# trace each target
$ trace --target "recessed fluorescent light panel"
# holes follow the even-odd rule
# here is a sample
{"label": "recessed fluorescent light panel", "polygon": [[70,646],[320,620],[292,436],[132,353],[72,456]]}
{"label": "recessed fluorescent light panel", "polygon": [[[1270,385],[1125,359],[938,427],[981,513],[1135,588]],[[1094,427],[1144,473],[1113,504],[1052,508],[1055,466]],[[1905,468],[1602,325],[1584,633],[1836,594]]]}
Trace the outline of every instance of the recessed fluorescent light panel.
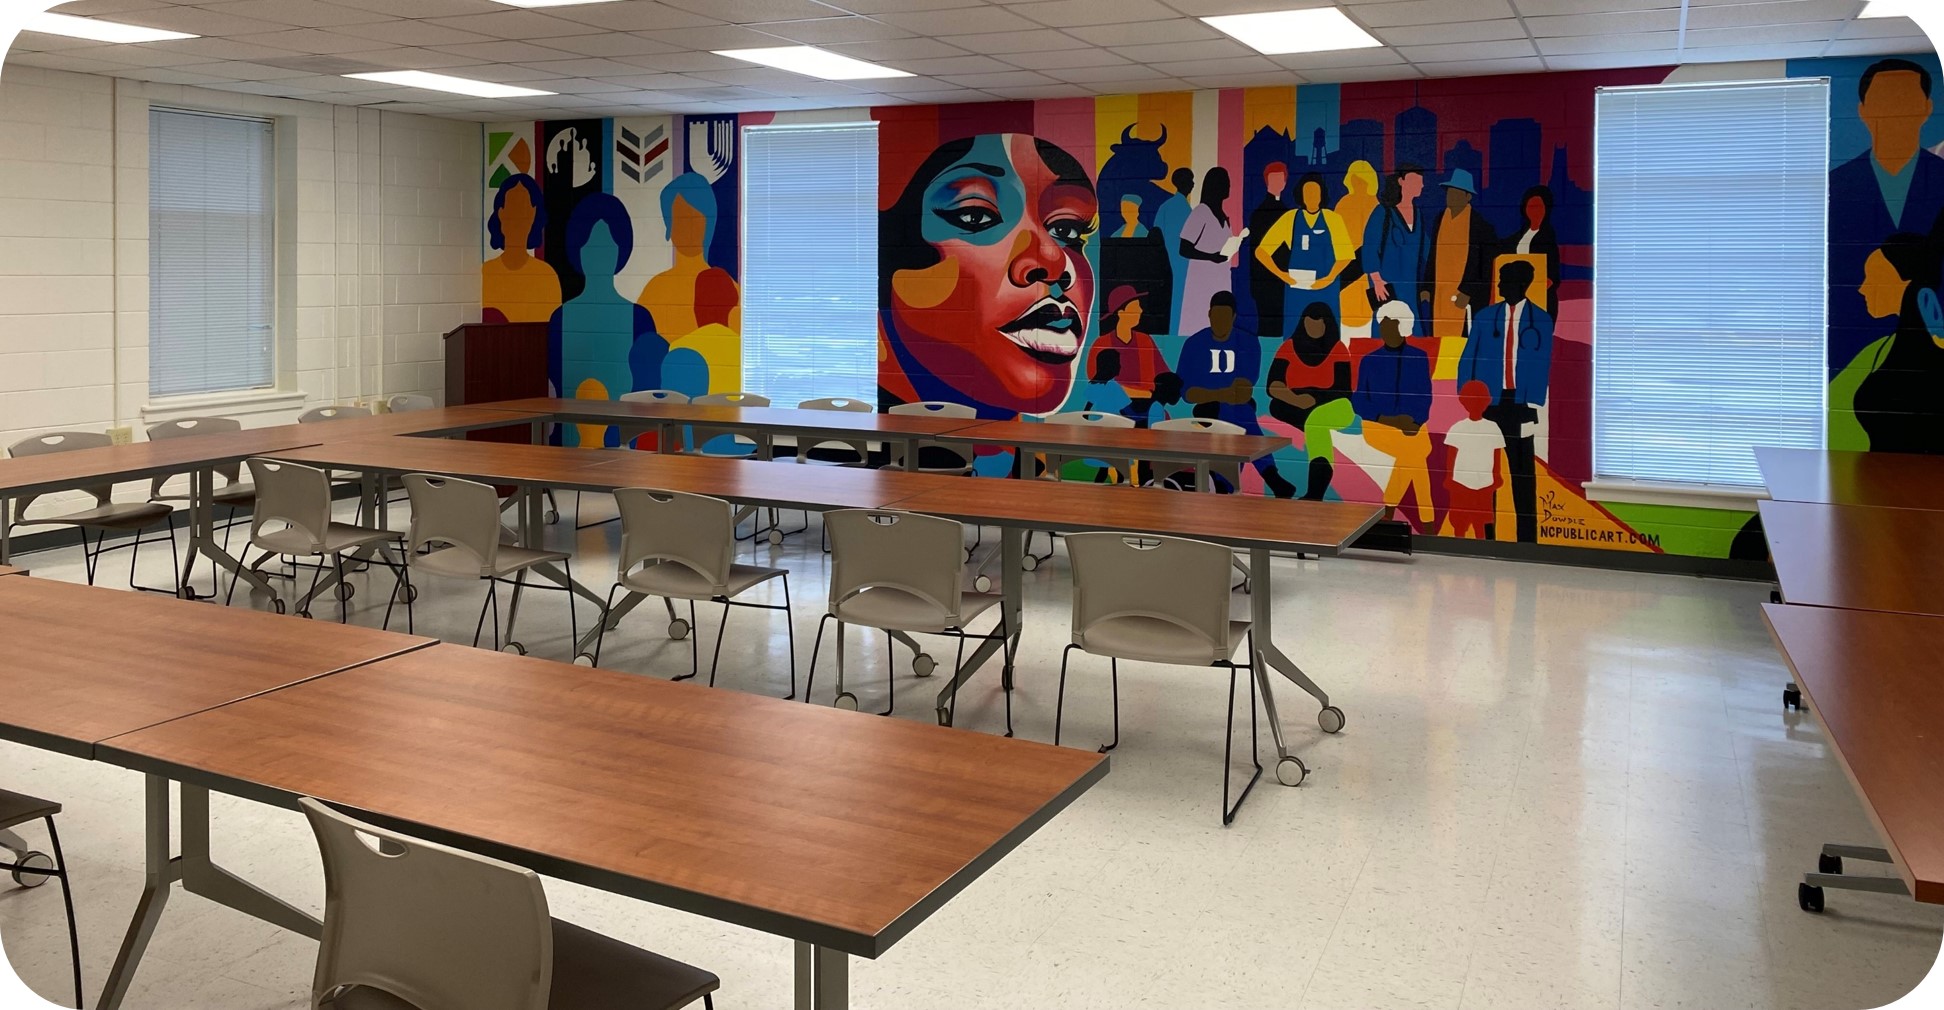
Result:
{"label": "recessed fluorescent light panel", "polygon": [[1378,47],[1383,44],[1349,19],[1341,10],[1334,8],[1308,9],[1203,17],[1202,21],[1264,54],[1277,55]]}
{"label": "recessed fluorescent light panel", "polygon": [[196,35],[55,13],[42,13],[26,18],[24,29],[28,31],[120,44],[152,42],[198,38]]}
{"label": "recessed fluorescent light panel", "polygon": [[777,47],[715,51],[717,55],[773,67],[798,74],[828,80],[852,80],[909,77],[914,75],[907,72],[870,63],[806,46]]}
{"label": "recessed fluorescent light panel", "polygon": [[445,92],[480,98],[504,98],[550,96],[556,93],[414,70],[345,74],[346,78],[393,84],[407,87]]}

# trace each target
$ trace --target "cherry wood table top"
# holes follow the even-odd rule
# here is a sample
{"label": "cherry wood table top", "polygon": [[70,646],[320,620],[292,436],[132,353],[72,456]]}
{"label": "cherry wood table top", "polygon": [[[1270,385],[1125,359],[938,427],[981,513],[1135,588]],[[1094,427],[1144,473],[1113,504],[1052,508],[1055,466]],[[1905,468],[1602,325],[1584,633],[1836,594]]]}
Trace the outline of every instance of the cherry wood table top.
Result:
{"label": "cherry wood table top", "polygon": [[840,433],[891,438],[941,435],[981,423],[974,419],[781,407],[745,407],[654,402],[553,398],[531,398],[491,403],[490,407],[541,412],[564,418],[588,418],[611,421],[644,421],[691,424],[713,427],[770,429],[780,432]]}
{"label": "cherry wood table top", "polygon": [[570,489],[602,488],[598,482],[589,482],[585,475],[623,453],[613,450],[448,439],[382,436],[332,442],[269,454],[275,458],[323,468],[393,473],[421,472],[472,479],[490,483],[539,484]]}
{"label": "cherry wood table top", "polygon": [[1940,783],[1944,783],[1944,691],[1940,691],[1936,657],[1944,654],[1944,618],[1818,607],[1763,604],[1766,620],[1802,691],[1821,722],[1833,749],[1893,856],[1895,866],[1917,901],[1944,904],[1944,803],[1939,800]]}
{"label": "cherry wood table top", "polygon": [[1770,500],[1757,505],[1784,599],[1793,604],[1944,616],[1944,512],[1851,505],[1834,505]]}
{"label": "cherry wood table top", "polygon": [[1205,460],[1246,462],[1269,455],[1291,445],[1290,439],[1276,436],[1104,427],[1011,420],[985,422],[951,432],[947,440],[1011,446],[1030,451],[1074,451],[1121,457],[1191,461]]}
{"label": "cherry wood table top", "polygon": [[289,425],[73,450],[43,455],[0,458],[0,492],[20,496],[44,491],[65,489],[187,472],[204,465],[219,464],[317,443],[324,437],[311,426]]}
{"label": "cherry wood table top", "polygon": [[15,575],[25,575],[29,573],[26,570],[8,566],[0,565],[0,576]]}
{"label": "cherry wood table top", "polygon": [[1754,452],[1771,496],[1777,500],[1938,510],[1944,510],[1944,455],[1934,455],[1757,447]]}
{"label": "cherry wood table top", "polygon": [[984,524],[1070,532],[1096,530],[1149,533],[1213,541],[1239,547],[1335,554],[1366,532],[1384,513],[1380,506],[1341,502],[1291,501],[1251,495],[1211,495],[1158,489],[1059,481],[976,479],[899,501],[894,507]]}
{"label": "cherry wood table top", "polygon": [[0,737],[86,758],[100,741],[301,681],[433,644],[433,639],[180,600],[160,595],[101,588],[35,578],[0,578],[0,639],[7,653],[0,669]]}
{"label": "cherry wood table top", "polygon": [[865,957],[877,957],[1107,772],[1107,758],[1090,752],[457,646],[438,645],[120,737],[103,746],[105,760],[269,802],[312,796],[408,832],[518,863],[566,879]]}
{"label": "cherry wood table top", "polygon": [[739,460],[635,451],[607,454],[610,458],[583,476],[609,487],[641,487],[714,496],[746,504],[809,509],[880,508],[925,492],[949,489],[968,490],[976,481],[972,478],[884,469],[825,466],[784,461]]}

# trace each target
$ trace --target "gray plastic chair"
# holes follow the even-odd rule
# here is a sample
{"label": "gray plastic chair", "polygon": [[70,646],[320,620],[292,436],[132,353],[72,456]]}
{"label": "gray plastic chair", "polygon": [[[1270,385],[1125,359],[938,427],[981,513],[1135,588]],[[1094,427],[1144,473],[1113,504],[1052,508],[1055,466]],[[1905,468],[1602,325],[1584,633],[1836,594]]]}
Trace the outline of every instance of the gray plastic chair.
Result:
{"label": "gray plastic chair", "polygon": [[392,413],[404,413],[435,409],[438,403],[431,396],[420,394],[397,394],[387,399],[387,410]]}
{"label": "gray plastic chair", "polygon": [[[796,447],[796,456],[799,463],[811,463],[849,467],[862,467],[868,465],[870,452],[869,443],[865,440],[831,440],[810,444],[799,438]],[[874,413],[874,405],[861,399],[844,397],[822,397],[800,401],[797,405],[798,409],[862,413]]]}
{"label": "gray plastic chair", "polygon": [[316,1010],[493,1010],[676,1010],[700,1000],[709,1008],[720,981],[714,974],[551,917],[542,881],[531,870],[357,821],[307,796],[298,800],[318,842],[325,874],[325,911],[310,1004]]}
{"label": "gray plastic chair", "polygon": [[298,416],[297,423],[315,423],[347,418],[372,416],[370,408],[357,405],[325,405],[306,410]]}
{"label": "gray plastic chair", "polygon": [[[692,401],[688,395],[672,389],[651,389],[627,392],[616,398],[623,402],[686,404]],[[653,426],[639,423],[616,425],[618,434],[617,450],[632,450],[635,441],[652,430]],[[584,524],[580,522],[581,491],[576,491],[574,505],[576,530],[587,529],[617,521],[619,515]],[[687,435],[685,427],[671,430],[671,437],[685,448]]]}
{"label": "gray plastic chair", "polygon": [[[214,475],[222,479],[211,495],[213,506],[226,510],[220,522],[224,533],[223,548],[228,550],[231,531],[240,518],[243,511],[254,504],[255,488],[241,479],[242,462],[237,461],[212,468]],[[202,435],[242,431],[242,423],[232,418],[210,416],[178,418],[158,423],[148,428],[146,434],[149,442]],[[149,501],[192,503],[190,494],[165,495],[165,485],[171,480],[188,472],[160,475],[151,480]],[[212,584],[212,597],[221,587]],[[218,578],[220,572],[213,572],[212,579]]]}
{"label": "gray plastic chair", "polygon": [[[753,457],[757,451],[757,444],[748,437],[736,435],[725,429],[712,429],[696,426],[691,433],[690,451],[700,455],[733,458]],[[770,399],[759,394],[747,392],[710,393],[695,397],[690,402],[697,405],[708,406],[765,407],[772,405]]]}
{"label": "gray plastic chair", "polygon": [[[0,789],[0,851],[12,858],[0,860],[0,871],[9,873],[16,885],[27,888],[39,887],[51,878],[60,881],[69,934],[76,1008],[83,1006],[83,991],[77,930],[67,863],[63,853],[54,819],[63,807],[57,802]],[[35,820],[42,821],[48,834],[52,857],[40,851],[16,851],[8,847],[17,842],[23,844],[11,829]]]}
{"label": "gray plastic chair", "polygon": [[[1161,420],[1150,425],[1151,430],[1193,432],[1216,434],[1242,435],[1247,433],[1240,425],[1214,418],[1187,417]],[[1210,473],[1226,479],[1232,489],[1239,491],[1241,487],[1241,463],[1232,461],[1210,466]]]}
{"label": "gray plastic chair", "polygon": [[[1066,537],[1072,573],[1072,641],[1063,649],[1056,709],[1055,745],[1060,744],[1067,665],[1073,649],[1110,658],[1113,696],[1113,739],[1099,751],[1112,751],[1119,743],[1118,661],[1122,659],[1176,665],[1222,667],[1230,673],[1223,781],[1222,822],[1229,824],[1262,773],[1257,737],[1253,634],[1249,620],[1233,620],[1229,582],[1231,549],[1217,544],[1179,538],[1106,532],[1073,533]],[[1253,775],[1231,807],[1229,803],[1236,679],[1240,670],[1249,670]],[[1246,642],[1248,660],[1238,665],[1232,657]]]}
{"label": "gray plastic chair", "polygon": [[[1046,416],[1046,423],[1112,428],[1131,428],[1135,425],[1131,419],[1118,414],[1096,411],[1065,411]],[[1091,457],[1062,455],[1046,453],[1046,470],[1038,476],[1046,480],[1060,480],[1063,468],[1069,463],[1082,461],[1093,464],[1101,472],[1096,476],[1098,481],[1111,468],[1108,462]],[[1032,547],[1033,531],[1028,531],[1021,566],[1029,572],[1053,557],[1059,534],[1048,533],[1048,550],[1043,554],[1033,554]],[[1136,468],[1135,460],[1130,459],[1115,461],[1121,467],[1122,481],[1132,483]],[[1021,474],[1028,472],[1022,468]]]}
{"label": "gray plastic chair", "polygon": [[[966,443],[923,441],[918,443],[918,472],[958,475],[970,475],[973,471],[975,459],[971,446]],[[973,420],[978,417],[976,409],[968,405],[943,401],[922,401],[889,406],[887,414],[908,416],[928,416],[954,419]],[[891,465],[895,468],[904,468],[903,452],[893,447]]]}
{"label": "gray plastic chair", "polygon": [[[8,514],[9,527],[45,525],[73,527],[80,533],[87,584],[94,586],[101,557],[112,550],[130,549],[129,586],[134,589],[182,596],[181,565],[174,535],[174,508],[159,502],[114,502],[112,482],[78,489],[95,500],[95,507],[41,518],[25,518],[39,494],[18,499]],[[166,530],[176,586],[172,589],[143,586],[134,582],[140,549],[145,540],[145,532],[160,527]],[[32,436],[13,443],[8,450],[9,457],[28,457],[109,446],[113,444],[108,435],[96,432],[62,431]],[[134,533],[132,543],[109,546],[104,543],[110,533]],[[92,530],[96,535],[92,546],[87,535]]]}
{"label": "gray plastic chair", "polygon": [[[827,612],[820,621],[804,696],[808,703],[825,622],[836,620],[837,686],[836,707],[857,710],[858,698],[845,689],[845,627],[852,624],[887,631],[948,635],[958,640],[951,698],[936,714],[941,725],[950,725],[955,715],[958,682],[967,638],[1003,641],[1008,736],[1012,735],[1011,688],[1015,641],[1002,595],[964,590],[963,525],[953,520],[896,510],[844,509],[824,514],[832,545]],[[983,635],[969,634],[965,627],[994,606],[1001,610],[993,630]],[[880,715],[891,715],[895,705],[895,679],[887,665],[887,708]]]}
{"label": "gray plastic chair", "polygon": [[[346,553],[367,548],[397,546],[403,542],[400,533],[333,521],[329,476],[319,468],[267,458],[251,458],[245,462],[256,490],[256,504],[249,522],[250,545],[263,553],[251,567],[256,570],[275,557],[330,559],[331,575],[322,582],[326,565],[316,565],[310,587],[292,609],[281,597],[273,598],[273,607],[279,614],[293,609],[300,617],[311,617],[310,607],[319,591],[333,590],[340,603],[340,623],[348,620],[348,605],[356,587],[344,580]],[[388,627],[393,605],[404,598],[410,627],[412,594],[406,567],[381,553],[374,559],[393,571],[396,587],[387,603],[384,626]],[[242,562],[250,565],[247,547]],[[233,596],[236,581],[233,577],[229,593]]]}
{"label": "gray plastic chair", "polygon": [[[677,635],[679,620],[671,623],[671,637],[690,637],[692,672],[672,679],[687,680],[699,674],[699,643],[693,633],[697,600],[723,604],[710,673],[710,685],[714,687],[729,609],[736,606],[784,612],[791,671],[790,699],[796,696],[794,633],[787,570],[735,563],[735,507],[725,500],[699,495],[643,488],[620,488],[614,492],[623,525],[615,585],[609,591],[604,613],[612,615],[617,592],[689,602],[689,619]],[[781,578],[785,603],[781,606],[742,602],[735,598],[766,581]],[[610,621],[604,616],[593,659],[596,665]]]}
{"label": "gray plastic chair", "polygon": [[493,649],[502,649],[497,587],[510,576],[514,586],[505,628],[506,650],[525,655],[528,650],[512,636],[528,572],[540,566],[559,562],[564,570],[555,587],[564,592],[569,604],[571,642],[578,642],[577,617],[573,602],[570,553],[535,549],[503,543],[499,495],[492,485],[445,476],[415,473],[402,477],[412,506],[409,539],[411,569],[445,577],[487,581],[488,588],[471,644],[478,645],[489,611],[493,619]]}

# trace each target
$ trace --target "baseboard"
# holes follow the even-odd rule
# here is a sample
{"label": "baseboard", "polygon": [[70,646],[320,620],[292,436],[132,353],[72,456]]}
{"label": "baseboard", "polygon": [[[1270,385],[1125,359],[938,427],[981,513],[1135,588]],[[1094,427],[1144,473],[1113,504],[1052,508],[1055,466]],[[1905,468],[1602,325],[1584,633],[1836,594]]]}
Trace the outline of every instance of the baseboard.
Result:
{"label": "baseboard", "polygon": [[1772,582],[1777,578],[1769,560],[1712,558],[1555,545],[1416,535],[1411,543],[1418,553],[1487,558],[1610,570]]}

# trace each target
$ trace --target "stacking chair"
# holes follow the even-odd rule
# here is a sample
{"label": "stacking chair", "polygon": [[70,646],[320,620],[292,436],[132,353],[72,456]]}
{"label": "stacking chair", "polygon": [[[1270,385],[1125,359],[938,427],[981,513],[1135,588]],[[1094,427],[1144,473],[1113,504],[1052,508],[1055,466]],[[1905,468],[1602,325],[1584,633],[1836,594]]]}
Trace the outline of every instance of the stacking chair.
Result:
{"label": "stacking chair", "polygon": [[[964,443],[921,441],[918,445],[918,472],[954,475],[970,475],[973,471],[975,460],[971,447]],[[922,401],[912,403],[892,405],[886,412],[893,415],[924,416],[969,420],[977,419],[977,410],[969,405],[942,401]],[[906,465],[901,451],[893,447],[891,465],[902,470]]]}
{"label": "stacking chair", "polygon": [[[403,539],[400,533],[333,521],[329,476],[321,469],[291,462],[255,457],[245,462],[256,490],[256,505],[249,524],[250,546],[263,553],[251,567],[256,570],[275,557],[317,558],[310,587],[292,609],[281,596],[271,602],[278,614],[294,609],[300,617],[311,618],[310,605],[321,590],[333,590],[339,601],[340,622],[347,620],[349,600],[354,596],[355,586],[344,580],[348,552],[399,546]],[[396,587],[387,603],[384,627],[388,627],[393,605],[401,599],[407,604],[408,629],[411,624],[412,593],[405,565],[381,554],[381,563],[392,569]],[[320,582],[328,558],[332,572],[328,581]],[[247,547],[241,560],[250,565]],[[233,576],[229,594],[233,597],[236,581]]]}
{"label": "stacking chair", "polygon": [[569,608],[571,642],[578,642],[577,618],[573,600],[570,553],[535,549],[503,543],[498,493],[493,486],[457,478],[415,473],[403,476],[412,507],[409,541],[412,569],[452,578],[486,580],[488,588],[471,644],[478,646],[489,611],[493,620],[493,649],[502,649],[497,586],[511,577],[514,585],[505,630],[506,650],[524,655],[528,650],[512,636],[528,572],[538,566],[559,563],[563,570],[557,588],[565,593]]}
{"label": "stacking chair", "polygon": [[[1045,423],[1076,425],[1109,428],[1131,428],[1135,425],[1131,419],[1119,414],[1094,411],[1069,411],[1048,415]],[[1104,473],[1112,468],[1106,461],[1080,456],[1068,456],[1048,453],[1046,459],[1046,471],[1039,476],[1047,480],[1060,480],[1062,470],[1067,464],[1078,461],[1092,463]],[[1044,554],[1034,554],[1031,547],[1032,531],[1028,531],[1022,563],[1025,570],[1032,571],[1054,555],[1054,543],[1059,534],[1048,533],[1048,548]],[[1119,461],[1125,468],[1122,472],[1124,481],[1132,482],[1136,464],[1131,460]]]}
{"label": "stacking chair", "polygon": [[[1218,419],[1210,418],[1187,417],[1167,419],[1155,422],[1150,427],[1153,431],[1176,431],[1240,435],[1247,433],[1240,425]],[[1211,468],[1211,476],[1226,480],[1232,490],[1239,491],[1241,487],[1241,465],[1238,461]],[[1187,487],[1195,490],[1192,480]],[[1172,478],[1171,473],[1159,479]]]}
{"label": "stacking chair", "polygon": [[[228,545],[228,532],[243,510],[254,504],[255,488],[241,480],[242,462],[235,462],[214,468],[215,475],[223,479],[222,486],[214,489],[212,499],[215,506],[227,510],[223,522],[226,550]],[[199,435],[240,431],[243,427],[238,420],[222,417],[183,417],[151,425],[146,432],[148,440],[154,441]],[[189,502],[189,495],[164,495],[164,485],[180,473],[153,477],[149,498],[153,502]]]}
{"label": "stacking chair", "polygon": [[[593,659],[597,663],[618,592],[689,602],[688,626],[680,630],[691,640],[691,672],[673,679],[688,680],[699,674],[699,642],[687,629],[695,627],[695,602],[705,601],[723,604],[708,683],[714,687],[729,608],[739,606],[784,612],[791,668],[790,699],[796,695],[794,635],[787,570],[735,563],[735,508],[730,502],[706,496],[641,488],[620,488],[614,494],[623,524],[616,581],[609,591]],[[785,601],[782,606],[743,602],[735,598],[757,586],[780,577]]]}
{"label": "stacking chair", "polygon": [[[800,441],[796,448],[796,457],[799,463],[814,463],[847,467],[863,467],[869,463],[869,442],[861,440],[837,440],[810,444]],[[824,397],[805,400],[797,404],[798,409],[866,413],[874,412],[873,406],[864,400],[844,397]]]}
{"label": "stacking chair", "polygon": [[[691,398],[686,394],[671,389],[651,389],[624,393],[618,399],[624,402],[687,404]],[[649,425],[623,423],[617,426],[619,436],[618,449],[633,450],[635,441],[652,430]],[[582,525],[579,520],[582,491],[575,491],[575,530],[590,528],[619,520],[619,515]],[[686,446],[686,432],[681,429],[675,429],[671,436],[678,446]]]}
{"label": "stacking chair", "polygon": [[[342,419],[372,416],[373,412],[370,408],[357,405],[324,405],[306,410],[297,417],[297,424],[319,423]],[[355,472],[341,471],[330,471],[330,482],[334,491],[340,487],[358,487],[362,496],[363,475]],[[361,497],[360,520],[364,520],[366,505]]]}
{"label": "stacking chair", "polygon": [[[940,725],[951,725],[955,716],[958,678],[967,638],[1004,642],[1003,688],[1006,694],[1007,736],[1012,735],[1012,669],[1016,642],[1002,595],[964,590],[963,525],[953,520],[889,509],[845,509],[825,513],[832,544],[827,612],[820,621],[804,695],[807,703],[826,621],[836,620],[837,686],[836,707],[858,710],[858,699],[845,688],[845,627],[852,624],[887,631],[947,635],[958,639],[957,658],[952,668],[954,684],[949,703],[936,712]],[[965,629],[977,616],[996,606],[1001,612],[992,630],[979,636]],[[887,717],[895,708],[895,678],[887,666]]]}
{"label": "stacking chair", "polygon": [[434,409],[438,405],[432,397],[421,394],[397,394],[387,399],[387,410],[391,413],[404,413]]}
{"label": "stacking chair", "polygon": [[[757,445],[747,437],[737,436],[724,429],[711,429],[697,426],[692,429],[690,447],[687,451],[706,456],[741,458],[753,457],[757,451]],[[771,405],[770,399],[759,394],[744,392],[704,394],[689,401],[698,406],[766,407]]]}
{"label": "stacking chair", "polygon": [[[1177,538],[1107,532],[1073,533],[1066,537],[1073,579],[1072,640],[1063,650],[1056,708],[1055,745],[1061,741],[1067,663],[1073,649],[1110,658],[1113,698],[1113,739],[1099,751],[1112,751],[1119,743],[1118,660],[1123,659],[1176,665],[1221,667],[1230,673],[1223,775],[1222,823],[1230,823],[1263,771],[1257,744],[1253,633],[1249,621],[1231,620],[1230,549],[1217,544]],[[1229,801],[1236,677],[1244,669],[1249,672],[1253,774],[1231,806]],[[1238,665],[1232,657],[1246,642],[1248,661]]]}
{"label": "stacking chair", "polygon": [[[94,585],[101,557],[109,551],[130,548],[129,586],[133,589],[182,595],[181,566],[174,536],[174,508],[161,502],[121,503],[113,502],[113,483],[80,488],[96,502],[92,508],[39,518],[24,518],[38,496],[33,494],[17,501],[7,517],[11,526],[55,525],[73,527],[80,532],[87,584]],[[173,589],[142,586],[134,582],[139,552],[147,531],[162,528],[169,545],[176,584]],[[20,440],[9,447],[9,456],[23,457],[110,446],[113,441],[104,433],[68,431],[47,433]],[[109,533],[134,533],[131,544],[104,545]],[[91,546],[87,535],[92,530],[96,535]]]}
{"label": "stacking chair", "polygon": [[299,800],[320,847],[326,884],[325,911],[310,1007],[343,1010],[674,1010],[700,1001],[708,1009],[721,982],[714,974],[551,917],[543,884],[531,870],[359,822],[305,796]]}
{"label": "stacking chair", "polygon": [[[41,886],[51,877],[60,881],[66,913],[70,943],[76,1008],[84,1006],[77,930],[68,870],[59,840],[54,818],[62,809],[59,803],[0,789],[0,850],[10,856],[12,861],[0,861],[0,871],[8,871],[17,885],[29,888]],[[20,851],[13,848],[15,843],[25,846],[11,829],[35,820],[43,821],[48,834],[52,857],[37,851]]]}

